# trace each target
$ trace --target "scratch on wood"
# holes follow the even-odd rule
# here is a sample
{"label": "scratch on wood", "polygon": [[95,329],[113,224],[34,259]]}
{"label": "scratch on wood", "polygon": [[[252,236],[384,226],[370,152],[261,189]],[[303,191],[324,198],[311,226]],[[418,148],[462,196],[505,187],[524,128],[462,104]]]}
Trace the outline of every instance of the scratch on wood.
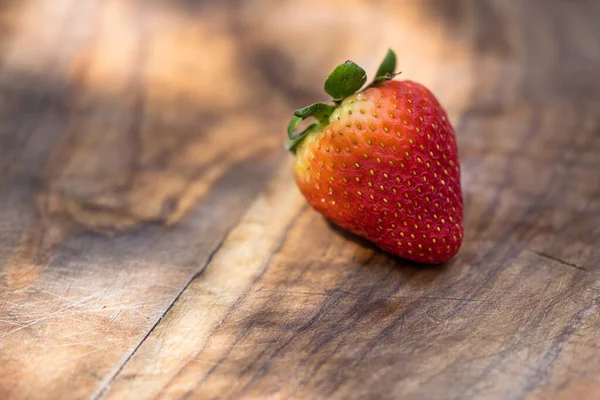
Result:
{"label": "scratch on wood", "polygon": [[8,332],[1,336],[0,335],[0,339],[4,338],[17,332],[21,330],[48,319],[60,314],[67,310],[78,306],[97,296],[95,295],[91,295],[81,299],[69,305],[49,314],[45,315],[19,327]]}

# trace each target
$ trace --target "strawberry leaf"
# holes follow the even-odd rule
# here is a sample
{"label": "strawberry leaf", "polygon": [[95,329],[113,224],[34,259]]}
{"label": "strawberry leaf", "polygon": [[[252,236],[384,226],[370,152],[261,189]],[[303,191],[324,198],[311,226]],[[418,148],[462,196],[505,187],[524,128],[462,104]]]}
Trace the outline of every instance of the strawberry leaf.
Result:
{"label": "strawberry leaf", "polygon": [[335,109],[335,106],[323,103],[316,103],[298,110],[294,111],[294,116],[304,119],[312,116],[321,123],[328,123],[330,115],[332,114]]}
{"label": "strawberry leaf", "polygon": [[[330,115],[332,114],[336,107],[325,103],[316,103],[298,110],[294,111],[294,116],[291,120],[288,126],[288,139],[286,142],[286,148],[293,151],[296,146],[301,142],[306,134],[312,129],[316,127],[320,124],[328,124]],[[312,117],[319,122],[311,124],[301,131],[296,131],[296,127],[300,122],[309,117]]]}
{"label": "strawberry leaf", "polygon": [[287,130],[289,139],[296,139],[302,135],[306,130],[307,129],[300,131],[295,131],[296,126],[305,118],[302,118],[294,116],[288,125],[288,129]]}
{"label": "strawberry leaf", "polygon": [[383,61],[379,67],[376,74],[375,79],[386,77],[388,75],[393,75],[395,71],[396,67],[396,56],[394,52],[390,49],[389,49]]}
{"label": "strawberry leaf", "polygon": [[372,83],[368,87],[375,86],[382,82],[394,79],[400,73],[395,73],[396,65],[396,56],[394,52],[390,49],[389,49],[383,61],[380,65],[375,77]]}
{"label": "strawberry leaf", "polygon": [[294,151],[295,147],[303,140],[307,132],[319,125],[316,123],[311,124],[304,129],[300,131],[296,131],[295,129],[298,124],[306,118],[295,116],[293,116],[288,126],[288,139],[285,144],[286,149],[289,150]]}
{"label": "strawberry leaf", "polygon": [[324,90],[336,101],[339,101],[348,96],[354,93],[361,88],[367,79],[366,72],[360,67],[352,61],[347,61],[337,66],[327,79],[324,86]]}
{"label": "strawberry leaf", "polygon": [[308,132],[314,128],[318,126],[318,124],[314,123],[310,125],[301,131],[293,131],[298,123],[304,119],[301,118],[293,117],[288,127],[288,139],[286,140],[285,147],[288,150],[294,152],[296,147],[305,137]]}
{"label": "strawberry leaf", "polygon": [[375,78],[371,84],[368,86],[375,86],[380,83],[386,81],[394,79],[396,76],[401,74],[401,72],[397,72],[399,73],[388,74]]}

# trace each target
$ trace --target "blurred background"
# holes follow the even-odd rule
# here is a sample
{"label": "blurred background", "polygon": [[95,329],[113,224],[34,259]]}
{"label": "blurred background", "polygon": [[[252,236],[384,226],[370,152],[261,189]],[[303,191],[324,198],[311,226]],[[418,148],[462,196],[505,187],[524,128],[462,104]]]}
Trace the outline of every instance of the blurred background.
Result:
{"label": "blurred background", "polygon": [[[49,214],[64,214],[87,228],[108,231],[131,227],[141,220],[177,221],[228,168],[251,159],[261,165],[273,166],[273,158],[281,158],[285,127],[293,109],[326,98],[322,88],[325,78],[338,63],[351,58],[372,73],[389,47],[396,49],[404,78],[417,80],[433,87],[451,112],[468,103],[472,89],[471,49],[478,23],[461,30],[462,21],[468,17],[459,3],[446,7],[444,2],[422,1],[388,2],[352,1],[163,1],[95,0],[12,1],[2,2],[3,69],[0,80],[5,98],[3,140],[24,141],[40,149],[31,162],[43,170],[42,179],[49,199],[43,201]],[[37,134],[18,129],[23,123],[44,125],[43,132]]]}
{"label": "blurred background", "polygon": [[[580,0],[573,4],[565,2],[472,0],[338,1],[295,0],[275,1],[147,0],[26,1],[8,0],[1,3],[3,66],[0,82],[4,97],[2,140],[29,144],[38,148],[30,168],[40,168],[47,199],[42,201],[47,213],[65,215],[83,227],[109,232],[136,225],[140,220],[172,223],[184,216],[210,186],[232,166],[252,160],[256,170],[283,157],[284,128],[293,109],[326,98],[321,85],[337,63],[351,58],[372,75],[388,47],[398,52],[401,79],[414,79],[431,88],[447,109],[458,132],[466,182],[472,179],[469,156],[494,148],[519,146],[519,138],[531,123],[530,107],[551,95],[567,104],[548,104],[560,111],[561,120],[573,118],[568,96],[597,96],[597,88],[589,86],[586,77],[598,68],[600,51],[594,27],[585,15],[598,8],[597,2]],[[491,132],[483,127],[473,128],[467,144],[464,123],[478,123],[478,114],[505,116],[511,130]],[[24,123],[44,126],[38,133],[21,129]],[[552,139],[538,135],[538,146]],[[4,157],[4,169],[11,159]]]}
{"label": "blurred background", "polygon": [[[599,357],[590,357],[597,348],[596,278],[581,271],[597,271],[600,217],[600,0],[0,0],[0,365],[2,398],[99,397],[115,386],[118,398],[137,397],[142,387],[151,399],[165,386],[178,391],[179,360],[192,370],[180,380],[190,384],[219,360],[226,348],[194,342],[214,326],[204,322],[228,310],[218,293],[245,293],[250,298],[219,340],[245,344],[229,352],[238,357],[214,374],[221,379],[210,388],[237,394],[231,376],[256,370],[257,397],[297,379],[307,398],[314,393],[343,393],[340,398],[425,389],[434,397],[452,387],[458,398],[492,387],[498,398],[521,398],[546,380],[556,362],[558,377],[546,387],[549,393],[564,389],[572,396],[589,393],[588,376],[600,376]],[[285,129],[294,109],[327,99],[322,84],[335,66],[349,58],[365,68],[371,78],[388,48],[396,50],[401,79],[415,80],[431,88],[446,109],[457,133],[465,204],[465,242],[457,258],[441,269],[421,269],[392,258],[339,233],[306,209],[291,180],[291,157],[284,149]],[[252,204],[247,230],[235,237],[234,247],[251,255],[229,276],[201,274]],[[204,315],[184,314],[185,330],[160,323],[192,281],[206,285],[183,305]],[[287,235],[295,239],[276,257],[264,253],[266,275],[250,275],[250,267],[264,264],[255,251],[285,244]],[[337,282],[352,282],[353,296],[335,298],[336,307],[322,307],[340,287]],[[318,269],[291,283],[284,281],[301,267]],[[269,234],[276,225],[299,212],[287,231]],[[568,343],[571,333],[588,322],[590,329],[579,335],[577,347]],[[279,346],[296,346],[289,354],[277,351],[263,365],[261,357]],[[293,297],[290,287],[299,293],[319,291],[328,296]],[[128,362],[144,372],[120,375]],[[387,283],[391,299],[375,298]],[[350,280],[345,274],[370,262]],[[187,364],[193,358],[209,357],[205,363]],[[303,323],[325,315],[306,330]],[[424,301],[433,293],[445,302]],[[357,362],[357,352],[374,341]],[[264,217],[271,212],[281,220],[273,222]],[[311,373],[297,375],[296,364]],[[323,343],[313,349],[301,341]],[[542,345],[527,342],[543,336]]]}

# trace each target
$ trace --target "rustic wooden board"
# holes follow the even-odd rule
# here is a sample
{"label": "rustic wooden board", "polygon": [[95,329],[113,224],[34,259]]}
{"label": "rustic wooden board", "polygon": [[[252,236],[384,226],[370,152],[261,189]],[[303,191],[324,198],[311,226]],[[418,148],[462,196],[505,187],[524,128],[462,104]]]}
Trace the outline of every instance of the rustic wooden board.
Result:
{"label": "rustic wooden board", "polygon": [[[596,1],[425,1],[307,0],[273,1],[11,0],[0,3],[0,374],[0,399],[71,398],[486,398],[595,399],[600,397],[600,50],[600,4]],[[385,255],[369,244],[329,225],[306,205],[291,180],[291,157],[282,150],[283,131],[292,109],[323,98],[321,83],[334,65],[350,57],[372,71],[388,46],[398,50],[403,76],[430,86],[446,107],[457,130],[465,201],[466,240],[457,257],[444,266],[424,267]]]}

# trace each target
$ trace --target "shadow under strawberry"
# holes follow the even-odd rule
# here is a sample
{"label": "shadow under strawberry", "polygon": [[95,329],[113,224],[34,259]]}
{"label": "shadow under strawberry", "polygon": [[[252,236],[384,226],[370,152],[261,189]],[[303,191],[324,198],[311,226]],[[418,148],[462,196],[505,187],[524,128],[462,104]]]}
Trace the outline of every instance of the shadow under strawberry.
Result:
{"label": "shadow under strawberry", "polygon": [[453,263],[452,260],[444,263],[433,264],[421,263],[403,258],[400,257],[388,252],[386,252],[378,247],[372,242],[346,230],[343,228],[331,222],[326,220],[327,223],[334,232],[345,239],[373,252],[374,256],[369,259],[365,264],[366,265],[372,266],[372,259],[376,256],[384,257],[388,261],[385,265],[393,264],[398,267],[399,270],[412,271],[431,271],[444,272]]}

